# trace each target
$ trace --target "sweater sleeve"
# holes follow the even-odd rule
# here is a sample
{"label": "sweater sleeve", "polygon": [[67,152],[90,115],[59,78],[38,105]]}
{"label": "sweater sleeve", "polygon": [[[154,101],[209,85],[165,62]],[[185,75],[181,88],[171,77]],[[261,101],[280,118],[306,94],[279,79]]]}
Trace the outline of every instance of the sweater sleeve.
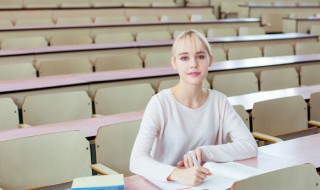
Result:
{"label": "sweater sleeve", "polygon": [[[218,137],[219,138],[217,145],[213,145],[203,146],[200,147],[203,152],[203,161],[226,162],[245,159],[256,157],[258,153],[258,149],[257,144],[255,140],[247,127],[241,118],[237,113],[224,95],[219,99],[219,127],[219,132]],[[231,140],[231,144],[226,142],[227,136],[229,136]]]}
{"label": "sweater sleeve", "polygon": [[159,101],[154,95],[146,107],[141,124],[140,129],[134,144],[131,155],[130,162],[130,171],[137,174],[149,179],[153,179],[161,181],[167,181],[167,177],[171,174],[175,167],[160,162],[151,157],[152,146],[159,136],[161,128],[164,124],[163,110]]}

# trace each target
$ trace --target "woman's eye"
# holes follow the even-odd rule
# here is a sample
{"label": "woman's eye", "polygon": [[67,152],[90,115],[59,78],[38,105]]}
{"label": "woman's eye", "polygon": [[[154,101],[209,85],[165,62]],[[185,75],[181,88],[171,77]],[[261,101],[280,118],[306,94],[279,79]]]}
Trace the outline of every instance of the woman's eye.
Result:
{"label": "woman's eye", "polygon": [[183,62],[184,61],[189,60],[187,59],[189,58],[185,56],[180,58]]}
{"label": "woman's eye", "polygon": [[200,58],[198,59],[205,59],[205,57],[206,56],[202,55],[197,56]]}

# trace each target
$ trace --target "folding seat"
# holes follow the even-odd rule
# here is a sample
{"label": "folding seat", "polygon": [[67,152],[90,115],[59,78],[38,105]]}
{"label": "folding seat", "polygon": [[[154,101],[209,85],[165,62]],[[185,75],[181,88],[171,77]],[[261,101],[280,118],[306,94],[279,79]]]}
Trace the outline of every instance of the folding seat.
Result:
{"label": "folding seat", "polygon": [[123,6],[123,2],[118,0],[107,0],[109,1],[103,0],[91,0],[93,7],[121,7]]}
{"label": "folding seat", "polygon": [[158,16],[154,15],[152,16],[130,16],[129,21],[131,23],[137,23],[152,22],[159,22],[159,20]]}
{"label": "folding seat", "polygon": [[59,25],[85,25],[92,24],[93,22],[91,18],[89,17],[60,17],[62,18],[57,18],[56,24]]}
{"label": "folding seat", "polygon": [[11,20],[7,19],[0,19],[0,27],[13,27],[13,24]]}
{"label": "folding seat", "polygon": [[295,50],[296,55],[300,55],[313,54],[320,54],[320,43],[318,42],[306,42],[302,43],[302,42],[300,43],[296,43]]}
{"label": "folding seat", "polygon": [[299,77],[297,71],[293,68],[283,68],[281,69],[267,70],[263,70],[260,75],[260,89],[263,91],[281,89],[287,88],[298,87],[299,85]]}
{"label": "folding seat", "polygon": [[93,40],[91,36],[88,34],[53,34],[50,41],[50,46],[68,45],[72,45],[89,44],[93,44]]}
{"label": "folding seat", "polygon": [[1,49],[21,49],[36,48],[47,47],[48,45],[48,43],[44,37],[40,36],[36,37],[32,37],[10,38],[6,38],[2,40],[1,45]]}
{"label": "folding seat", "polygon": [[0,127],[0,131],[4,131],[5,130],[18,128],[19,124],[19,114],[17,105],[14,102],[12,98],[0,98],[0,123],[1,123]]}
{"label": "folding seat", "polygon": [[300,73],[300,77],[301,85],[315,85],[320,84],[320,74],[319,76],[320,70],[320,65],[316,64],[314,65],[307,65],[301,66]]}
{"label": "folding seat", "polygon": [[61,8],[90,8],[91,6],[91,1],[89,0],[61,0],[60,4]]}
{"label": "folding seat", "polygon": [[97,34],[95,38],[95,42],[96,44],[101,43],[118,43],[129,42],[133,42],[134,40],[134,39],[133,35],[129,32],[120,32],[116,33],[101,33]]}
{"label": "folding seat", "polygon": [[95,69],[96,72],[103,71],[119,70],[124,69],[130,69],[143,68],[143,62],[139,56],[139,55],[135,53],[135,54],[117,55],[101,56],[97,57],[94,63]]}
{"label": "folding seat", "polygon": [[27,18],[29,19],[18,19],[16,22],[15,26],[17,27],[20,26],[18,27],[27,26],[47,26],[54,25],[53,20],[50,18],[31,18],[33,19]]}
{"label": "folding seat", "polygon": [[168,51],[166,52],[151,52],[147,53],[144,62],[144,66],[147,67],[170,67],[171,65],[171,59],[172,53]]}
{"label": "folding seat", "polygon": [[158,1],[160,2],[152,2],[151,7],[176,7],[177,6],[175,2],[171,1],[166,2],[162,2]]}
{"label": "folding seat", "polygon": [[188,15],[162,15],[160,18],[160,22],[188,22],[190,21]]}
{"label": "folding seat", "polygon": [[216,18],[214,14],[192,14],[190,18],[190,21],[193,22],[205,22],[212,21],[216,20]]}
{"label": "folding seat", "polygon": [[93,23],[98,24],[104,24],[119,23],[127,23],[128,21],[126,17],[127,16],[121,15],[117,15],[119,16],[98,16],[95,18],[95,22]]}
{"label": "folding seat", "polygon": [[29,8],[58,8],[60,5],[59,1],[57,0],[24,0],[24,7]]}
{"label": "folding seat", "polygon": [[102,88],[98,89],[95,96],[94,101],[96,114],[101,115],[109,115],[128,112],[144,110],[146,106],[151,98],[155,94],[154,90],[149,83],[142,83],[140,84],[132,84]]}
{"label": "folding seat", "polygon": [[252,46],[248,47],[233,47],[229,48],[228,55],[228,60],[237,60],[242,59],[253,58],[262,57],[262,53],[260,48],[256,46]]}
{"label": "folding seat", "polygon": [[142,2],[144,1],[140,2],[130,1],[126,1],[123,3],[124,7],[150,7],[151,5],[151,3],[149,2]]}
{"label": "folding seat", "polygon": [[249,114],[245,109],[243,105],[234,105],[233,107],[238,114],[244,122],[250,131],[250,118]]}
{"label": "folding seat", "polygon": [[309,103],[310,107],[310,120],[311,120],[315,121],[320,122],[320,105],[319,107],[320,103],[320,92],[316,92],[311,94]]}
{"label": "folding seat", "polygon": [[238,8],[239,2],[234,1],[232,2],[226,1],[222,1],[220,5],[220,13],[219,17],[222,19],[229,18],[237,18],[239,13],[239,6]]}
{"label": "folding seat", "polygon": [[170,40],[172,39],[171,35],[169,31],[141,31],[139,32],[138,32],[136,37],[136,41],[155,41]]}
{"label": "folding seat", "polygon": [[286,2],[280,1],[282,2],[278,1],[273,2],[273,5],[276,6],[296,6],[296,2]]}
{"label": "folding seat", "polygon": [[16,63],[0,64],[0,81],[7,80],[16,80],[23,79],[36,78],[37,76],[36,70],[33,66],[31,62],[29,62],[24,63]]}
{"label": "folding seat", "polygon": [[210,28],[209,30],[208,28],[207,36],[208,38],[219,37],[238,36],[237,35],[236,29],[232,28]]}
{"label": "folding seat", "polygon": [[266,33],[263,27],[239,27],[239,36],[257,35],[265,35]]}
{"label": "folding seat", "polygon": [[21,0],[1,0],[1,8],[6,9],[19,9],[23,8],[23,1]]}
{"label": "folding seat", "polygon": [[212,51],[213,58],[213,62],[223,61],[227,60],[227,57],[225,51],[224,52],[223,48],[213,48]]}
{"label": "folding seat", "polygon": [[221,92],[227,96],[233,96],[251,93],[259,91],[258,86],[258,80],[256,76],[253,72],[240,72],[242,73],[221,74],[215,75],[213,79],[212,86],[212,88],[216,90]]}
{"label": "folding seat", "polygon": [[188,0],[186,4],[186,7],[192,7],[205,6],[209,6],[210,2],[210,0]]}
{"label": "folding seat", "polygon": [[292,46],[289,44],[278,44],[276,45],[268,45],[264,46],[264,57],[283,56],[290,55],[294,55],[294,51]]}
{"label": "folding seat", "polygon": [[312,25],[310,29],[310,34],[319,35],[320,35],[320,25]]}

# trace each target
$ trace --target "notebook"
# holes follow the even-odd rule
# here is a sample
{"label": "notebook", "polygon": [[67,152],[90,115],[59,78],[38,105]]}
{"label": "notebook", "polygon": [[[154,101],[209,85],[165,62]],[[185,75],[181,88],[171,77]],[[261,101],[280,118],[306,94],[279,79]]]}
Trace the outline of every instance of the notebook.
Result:
{"label": "notebook", "polygon": [[125,189],[124,184],[124,178],[123,174],[117,174],[113,175],[104,175],[94,176],[75,178],[73,181],[72,185],[71,190],[123,190]]}

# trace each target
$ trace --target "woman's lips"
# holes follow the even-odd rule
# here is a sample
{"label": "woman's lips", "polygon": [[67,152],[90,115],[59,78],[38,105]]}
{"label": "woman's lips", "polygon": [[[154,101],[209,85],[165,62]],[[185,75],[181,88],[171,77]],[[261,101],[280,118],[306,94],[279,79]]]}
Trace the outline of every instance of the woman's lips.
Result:
{"label": "woman's lips", "polygon": [[186,75],[188,75],[194,77],[201,75],[200,74],[200,72],[191,72]]}

